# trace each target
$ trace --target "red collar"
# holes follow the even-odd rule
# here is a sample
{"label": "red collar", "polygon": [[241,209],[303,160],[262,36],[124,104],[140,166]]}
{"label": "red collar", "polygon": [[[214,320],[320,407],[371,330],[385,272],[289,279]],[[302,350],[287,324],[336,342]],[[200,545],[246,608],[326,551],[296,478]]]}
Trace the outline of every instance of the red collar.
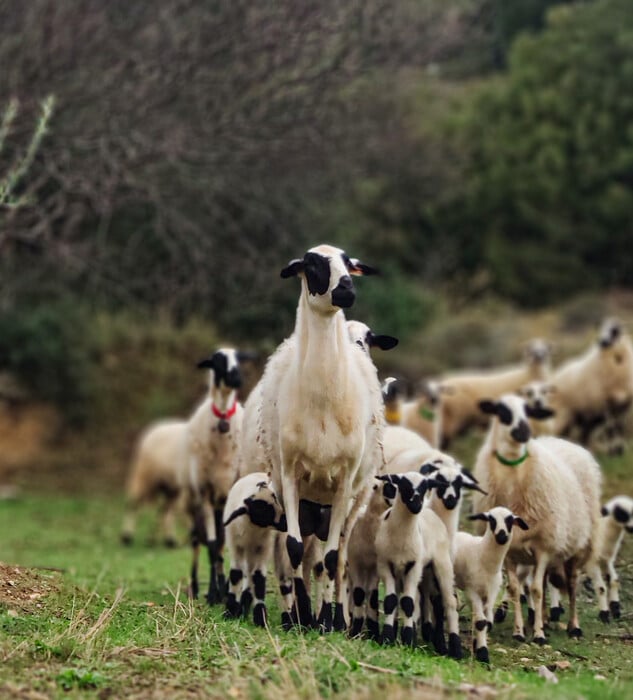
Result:
{"label": "red collar", "polygon": [[236,412],[237,408],[237,401],[234,402],[231,408],[225,412],[219,410],[213,402],[211,408],[213,413],[217,418],[225,420],[229,420]]}

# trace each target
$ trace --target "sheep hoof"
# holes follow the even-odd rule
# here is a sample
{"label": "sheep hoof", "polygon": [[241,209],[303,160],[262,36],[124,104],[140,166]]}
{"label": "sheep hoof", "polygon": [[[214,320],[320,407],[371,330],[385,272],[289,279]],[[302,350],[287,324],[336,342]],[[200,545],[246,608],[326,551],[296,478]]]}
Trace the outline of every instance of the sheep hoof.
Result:
{"label": "sheep hoof", "polygon": [[611,601],[610,603],[610,607],[611,615],[612,613],[614,619],[620,619],[621,615],[621,609],[620,602],[618,601]]}
{"label": "sheep hoof", "polygon": [[254,608],[253,613],[253,621],[255,626],[262,627],[266,627],[267,618],[265,605],[262,603],[257,603]]}
{"label": "sheep hoof", "polygon": [[[363,628],[364,618],[360,617],[355,617],[357,618],[352,618],[352,623],[350,628],[349,635],[352,638],[360,636]],[[368,625],[369,628],[369,622]]]}
{"label": "sheep hoof", "polygon": [[443,633],[434,630],[434,633],[432,641],[435,650],[438,655],[447,655],[448,651],[446,644],[445,638]]}
{"label": "sheep hoof", "polygon": [[395,630],[393,625],[384,624],[382,632],[381,641],[382,645],[393,645],[395,642]]}
{"label": "sheep hoof", "polygon": [[513,635],[513,639],[518,642],[524,643],[526,640],[526,638],[524,634],[520,634],[516,633],[514,634]]}
{"label": "sheep hoof", "polygon": [[120,537],[120,540],[123,545],[128,546],[132,545],[133,541],[133,535],[130,533],[122,533]]}
{"label": "sheep hoof", "polygon": [[533,626],[535,622],[535,610],[532,608],[528,608],[528,614],[527,616],[529,625]]}
{"label": "sheep hoof", "polygon": [[314,622],[311,610],[311,604],[310,599],[307,593],[303,579],[299,577],[294,577],[294,585],[296,598],[297,614],[298,612],[297,620],[298,624],[306,628],[311,628]]}
{"label": "sheep hoof", "polygon": [[463,652],[462,647],[461,640],[458,634],[454,633],[449,633],[448,650],[448,656],[458,660],[463,658]]}
{"label": "sheep hoof", "polygon": [[290,631],[293,627],[293,621],[290,613],[286,612],[282,612],[281,619],[281,623],[282,627],[286,632]]}
{"label": "sheep hoof", "polygon": [[344,614],[343,605],[342,603],[336,603],[334,609],[334,614],[333,627],[335,631],[340,632],[345,632],[347,628],[347,625]]}
{"label": "sheep hoof", "polygon": [[224,617],[228,619],[237,618],[241,615],[241,607],[234,594],[229,594],[224,612]]}
{"label": "sheep hoof", "polygon": [[173,537],[169,536],[164,539],[164,546],[169,549],[173,549],[178,547],[178,543],[176,539]]}
{"label": "sheep hoof", "polygon": [[564,612],[562,606],[550,607],[550,622],[557,622],[560,620],[561,616]]}
{"label": "sheep hoof", "polygon": [[487,647],[479,647],[476,651],[475,656],[477,661],[486,664],[490,664],[489,655],[489,651]]}
{"label": "sheep hoof", "polygon": [[541,637],[534,637],[534,643],[540,646],[545,646],[543,645],[547,644],[547,639],[543,636],[539,636]]}
{"label": "sheep hoof", "polygon": [[434,629],[432,624],[427,621],[422,624],[421,632],[423,640],[426,642],[431,642],[433,635],[433,631]]}
{"label": "sheep hoof", "polygon": [[377,621],[371,619],[367,619],[366,624],[369,639],[378,643],[380,643],[380,636],[379,627]]}
{"label": "sheep hoof", "polygon": [[414,646],[415,640],[414,632],[412,627],[403,627],[401,633],[401,641],[403,645],[408,646]]}
{"label": "sheep hoof", "polygon": [[579,638],[583,636],[583,634],[582,629],[578,627],[573,627],[575,628],[568,628],[567,633],[568,631],[568,636],[572,638]]}
{"label": "sheep hoof", "polygon": [[495,610],[494,617],[494,622],[498,624],[503,622],[505,620],[507,613],[507,606],[501,605]]}
{"label": "sheep hoof", "polygon": [[600,621],[606,624],[610,623],[610,614],[609,610],[601,610],[599,613],[598,617]]}
{"label": "sheep hoof", "polygon": [[332,607],[331,603],[323,602],[317,621],[317,624],[320,629],[322,633],[329,633],[333,630]]}

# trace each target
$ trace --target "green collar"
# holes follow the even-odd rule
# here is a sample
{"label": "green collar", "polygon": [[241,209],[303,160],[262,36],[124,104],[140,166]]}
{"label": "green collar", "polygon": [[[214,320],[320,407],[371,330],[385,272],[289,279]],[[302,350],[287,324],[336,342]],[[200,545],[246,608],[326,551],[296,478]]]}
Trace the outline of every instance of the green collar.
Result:
{"label": "green collar", "polygon": [[435,418],[435,412],[425,406],[421,406],[418,412],[421,417],[428,421],[433,421]]}
{"label": "green collar", "polygon": [[526,448],[525,452],[522,456],[515,460],[511,460],[504,457],[497,451],[495,449],[495,455],[498,461],[505,466],[514,467],[518,466],[525,461],[529,457],[529,453]]}

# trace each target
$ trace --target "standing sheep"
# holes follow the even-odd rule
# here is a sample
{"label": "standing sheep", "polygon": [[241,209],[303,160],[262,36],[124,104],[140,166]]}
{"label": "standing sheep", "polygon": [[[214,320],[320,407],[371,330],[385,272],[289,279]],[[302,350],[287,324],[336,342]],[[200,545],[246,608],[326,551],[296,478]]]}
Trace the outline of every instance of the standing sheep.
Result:
{"label": "standing sheep", "polygon": [[210,369],[209,395],[198,407],[187,423],[187,454],[189,470],[189,494],[188,507],[192,521],[192,534],[193,560],[191,570],[191,595],[196,598],[199,588],[197,571],[200,544],[206,543],[210,565],[210,579],[208,592],[206,597],[209,604],[220,603],[225,594],[226,586],[222,554],[224,542],[223,511],[229,491],[239,476],[236,455],[239,441],[243,410],[237,399],[237,390],[241,385],[241,378],[238,362],[247,356],[230,348],[222,348],[206,359],[198,363],[199,369]]}
{"label": "standing sheep", "polygon": [[543,581],[548,570],[564,570],[566,587],[570,603],[569,636],[581,636],[576,609],[576,595],[578,572],[590,558],[592,551],[592,538],[598,521],[601,476],[599,467],[589,452],[564,440],[548,437],[531,439],[525,404],[520,397],[508,394],[495,401],[481,401],[481,409],[493,418],[487,437],[478,455],[474,473],[480,485],[489,494],[479,496],[475,505],[476,510],[489,510],[496,506],[506,506],[529,525],[529,531],[515,535],[506,559],[509,591],[514,603],[514,638],[524,641],[525,636],[516,568],[519,563],[534,564],[535,568],[530,590],[535,607],[534,641],[545,644],[543,624]]}
{"label": "standing sheep", "polygon": [[384,417],[376,369],[367,354],[351,342],[342,309],[351,307],[356,296],[350,275],[372,274],[374,270],[349,257],[340,249],[322,244],[309,250],[302,259],[293,260],[281,272],[281,278],[300,277],[302,285],[293,335],[283,343],[269,360],[262,378],[256,404],[247,403],[247,420],[257,421],[256,435],[245,442],[242,463],[266,462],[264,471],[270,472],[275,490],[283,502],[288,528],[286,547],[293,571],[293,584],[299,624],[312,624],[311,605],[300,570],[304,552],[300,518],[301,500],[332,507],[324,560],[327,577],[318,623],[326,631],[333,629],[332,606],[335,578],[338,586],[334,623],[336,629],[345,629],[345,592],[341,584],[346,563],[346,536],[341,542],[341,535],[349,533],[360,508],[369,496],[373,474],[382,467],[382,433]]}
{"label": "standing sheep", "polygon": [[529,528],[524,520],[505,507],[498,506],[487,512],[470,515],[469,520],[481,520],[487,523],[485,534],[481,536],[475,536],[465,532],[456,532],[454,566],[456,587],[466,592],[471,604],[474,648],[476,660],[489,664],[489,655],[487,645],[487,630],[492,627],[492,609],[502,583],[502,568],[506,554],[512,543],[514,524],[526,532]]}
{"label": "standing sheep", "polygon": [[127,507],[121,537],[123,544],[131,544],[135,530],[136,517],[141,506],[163,497],[164,501],[162,508],[162,530],[165,544],[170,547],[175,546],[174,516],[187,482],[186,467],[186,421],[176,420],[165,420],[156,423],[145,430],[137,445],[127,486]]}

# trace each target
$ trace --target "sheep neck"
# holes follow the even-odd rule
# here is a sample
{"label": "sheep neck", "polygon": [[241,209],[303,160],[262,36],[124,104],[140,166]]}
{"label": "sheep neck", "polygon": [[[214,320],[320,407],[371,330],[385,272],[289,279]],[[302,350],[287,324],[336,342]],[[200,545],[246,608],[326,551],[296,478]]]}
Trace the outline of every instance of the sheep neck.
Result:
{"label": "sheep neck", "polygon": [[491,429],[491,450],[494,454],[497,461],[505,466],[514,468],[522,465],[529,455],[528,450],[529,441],[525,443],[520,443],[511,438],[507,431],[501,430],[497,420],[495,420]]}
{"label": "sheep neck", "polygon": [[501,545],[497,542],[491,530],[487,527],[486,531],[481,540],[481,550],[479,559],[481,563],[482,568],[487,571],[496,571],[500,569],[509,548],[512,542],[512,538],[511,534],[506,544]]}
{"label": "sheep neck", "polygon": [[211,394],[212,407],[214,407],[220,413],[226,414],[231,413],[236,405],[237,399],[237,393],[233,388],[228,392],[226,388],[218,387],[220,388],[213,387]]}

